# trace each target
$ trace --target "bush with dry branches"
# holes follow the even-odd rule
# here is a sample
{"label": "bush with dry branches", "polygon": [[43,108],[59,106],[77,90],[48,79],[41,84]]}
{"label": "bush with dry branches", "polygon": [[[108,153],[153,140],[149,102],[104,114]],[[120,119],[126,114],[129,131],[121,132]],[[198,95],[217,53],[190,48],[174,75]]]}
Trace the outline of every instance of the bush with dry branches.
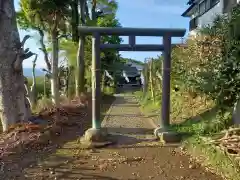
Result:
{"label": "bush with dry branches", "polygon": [[194,91],[197,93],[206,95],[213,100],[219,105],[223,107],[232,107],[238,98],[240,89],[240,32],[236,29],[240,23],[240,5],[233,10],[231,19],[224,16],[220,16],[216,18],[212,26],[206,27],[201,30],[201,35],[196,38],[187,40],[187,47],[179,47],[173,50],[173,62],[172,73],[178,82],[183,83],[184,89]]}

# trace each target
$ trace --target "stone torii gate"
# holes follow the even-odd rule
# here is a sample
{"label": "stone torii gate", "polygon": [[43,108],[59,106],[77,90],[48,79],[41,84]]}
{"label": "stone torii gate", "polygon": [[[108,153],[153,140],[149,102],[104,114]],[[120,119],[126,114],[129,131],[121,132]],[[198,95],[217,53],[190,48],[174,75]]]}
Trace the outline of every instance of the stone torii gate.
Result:
{"label": "stone torii gate", "polygon": [[[86,131],[83,139],[87,141],[94,142],[106,141],[107,132],[101,128],[100,111],[101,100],[100,73],[101,62],[100,61],[100,51],[104,49],[113,49],[119,51],[162,51],[164,56],[163,65],[162,97],[161,115],[160,124],[160,128],[154,131],[156,136],[160,133],[167,132],[170,124],[170,82],[171,60],[171,50],[175,45],[171,44],[171,37],[183,37],[187,31],[184,29],[174,29],[152,28],[128,28],[94,27],[89,27],[79,26],[79,34],[82,36],[92,35],[92,128]],[[101,36],[106,36],[104,35],[129,36],[129,44],[101,44],[100,40]],[[157,44],[146,44],[136,45],[136,36],[144,36],[159,37],[163,37],[163,44],[155,45]]]}

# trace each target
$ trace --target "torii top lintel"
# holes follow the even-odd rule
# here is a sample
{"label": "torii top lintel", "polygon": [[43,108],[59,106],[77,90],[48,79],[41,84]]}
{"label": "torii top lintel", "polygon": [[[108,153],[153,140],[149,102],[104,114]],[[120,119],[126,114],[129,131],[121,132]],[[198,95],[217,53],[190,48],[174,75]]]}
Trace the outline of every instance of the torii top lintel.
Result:
{"label": "torii top lintel", "polygon": [[182,29],[166,28],[138,28],[120,27],[95,27],[79,26],[78,31],[79,29],[79,34],[84,35],[92,35],[96,33],[102,35],[109,35],[128,36],[154,36],[158,37],[159,36],[163,36],[167,35],[173,37],[182,37],[185,35],[186,31],[186,29]]}

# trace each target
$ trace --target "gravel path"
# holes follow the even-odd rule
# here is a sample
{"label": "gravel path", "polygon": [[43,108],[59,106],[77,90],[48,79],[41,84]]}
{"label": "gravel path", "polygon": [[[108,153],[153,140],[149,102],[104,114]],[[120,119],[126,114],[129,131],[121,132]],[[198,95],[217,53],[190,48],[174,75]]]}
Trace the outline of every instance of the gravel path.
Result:
{"label": "gravel path", "polygon": [[116,95],[116,99],[115,101],[106,115],[104,121],[103,119],[102,126],[106,128],[107,128],[108,132],[117,136],[118,136],[118,141],[117,146],[124,145],[128,145],[135,144],[139,142],[151,141],[155,139],[153,135],[154,127],[149,123],[148,119],[143,116],[139,108],[139,106],[135,97],[130,95]]}

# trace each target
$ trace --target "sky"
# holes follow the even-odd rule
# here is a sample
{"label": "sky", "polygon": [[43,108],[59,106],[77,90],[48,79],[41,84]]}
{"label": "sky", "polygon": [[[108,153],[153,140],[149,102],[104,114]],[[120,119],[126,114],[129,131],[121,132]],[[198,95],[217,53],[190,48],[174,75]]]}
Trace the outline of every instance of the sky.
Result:
{"label": "sky", "polygon": [[[183,28],[188,30],[189,24],[189,19],[187,18],[181,17],[181,15],[187,8],[187,0],[117,0],[119,7],[117,13],[117,17],[119,21],[123,27],[156,28]],[[121,56],[126,58],[130,58],[142,61],[146,58],[151,57],[156,57],[162,53],[158,52],[120,52]],[[37,68],[44,68],[45,64],[43,58],[43,54],[38,50],[39,46],[37,39],[38,38],[34,38],[27,41],[26,46],[28,48],[32,51],[39,54],[39,57],[37,63]],[[157,37],[136,37],[136,43],[141,44],[162,44],[162,39]],[[20,30],[20,36],[21,40],[26,34],[34,35],[32,36],[37,37],[36,32],[27,32]],[[32,67],[32,59],[30,58],[25,60],[23,64],[24,68]],[[181,38],[172,39],[173,43],[181,43]],[[15,8],[18,10],[19,6],[18,4],[19,0],[15,0]],[[123,37],[124,43],[128,43],[127,38]]]}

